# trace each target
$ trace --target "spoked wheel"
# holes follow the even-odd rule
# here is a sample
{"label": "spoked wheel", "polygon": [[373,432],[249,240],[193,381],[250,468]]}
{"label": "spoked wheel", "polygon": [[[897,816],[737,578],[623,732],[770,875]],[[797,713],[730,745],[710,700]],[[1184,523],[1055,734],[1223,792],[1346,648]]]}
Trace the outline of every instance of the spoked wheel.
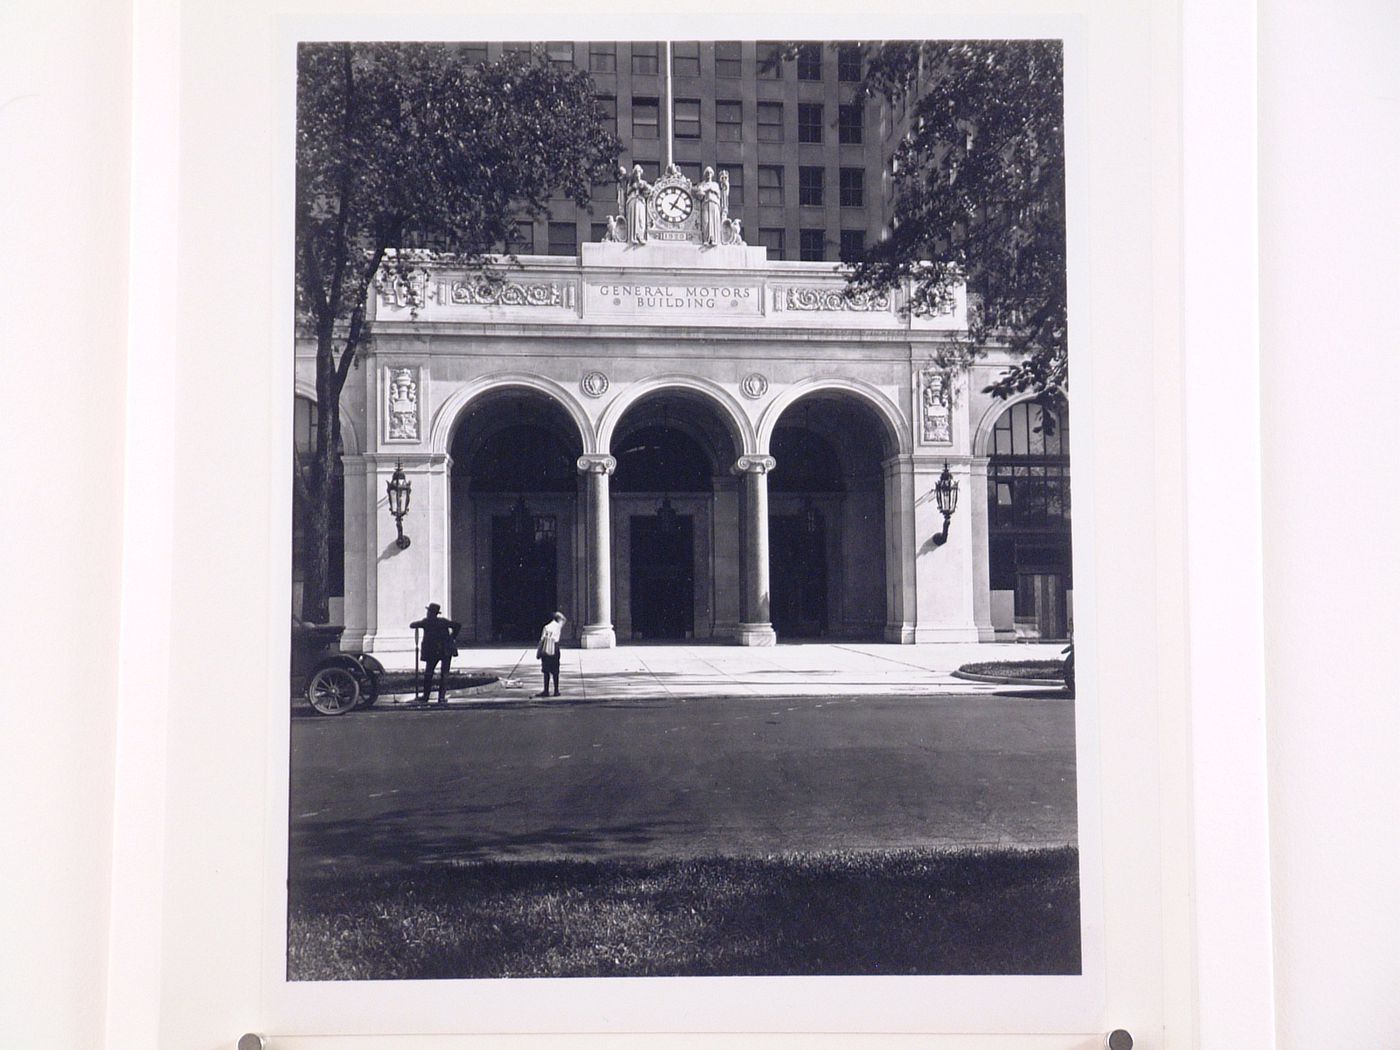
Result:
{"label": "spoked wheel", "polygon": [[356,678],[360,691],[359,703],[367,707],[373,705],[378,697],[378,675],[367,671],[357,663],[352,672]]}
{"label": "spoked wheel", "polygon": [[307,699],[314,710],[323,715],[340,715],[353,710],[360,698],[360,688],[355,675],[345,667],[335,666],[320,669],[311,679],[307,687]]}

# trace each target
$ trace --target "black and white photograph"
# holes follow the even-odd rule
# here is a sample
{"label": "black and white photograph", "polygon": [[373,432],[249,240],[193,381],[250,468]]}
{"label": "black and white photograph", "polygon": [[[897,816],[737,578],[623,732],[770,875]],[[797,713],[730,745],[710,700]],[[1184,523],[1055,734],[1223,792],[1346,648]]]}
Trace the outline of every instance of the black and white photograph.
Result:
{"label": "black and white photograph", "polygon": [[1081,973],[1062,42],[1054,39],[858,41],[303,42],[297,47],[295,422],[287,980],[296,981],[537,977],[823,975],[1061,975]]}

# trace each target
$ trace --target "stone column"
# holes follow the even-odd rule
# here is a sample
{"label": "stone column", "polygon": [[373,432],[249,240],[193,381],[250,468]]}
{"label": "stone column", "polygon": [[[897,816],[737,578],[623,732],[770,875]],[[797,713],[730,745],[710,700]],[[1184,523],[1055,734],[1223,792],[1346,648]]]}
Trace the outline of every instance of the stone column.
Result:
{"label": "stone column", "polygon": [[744,607],[736,638],[739,644],[749,646],[773,646],[777,641],[771,622],[768,529],[767,473],[777,465],[773,456],[739,456],[733,470],[744,478],[745,514],[744,543]]}
{"label": "stone column", "polygon": [[988,459],[984,457],[975,457],[970,461],[969,472],[971,491],[964,500],[971,519],[973,595],[973,614],[979,642],[995,641],[995,631],[992,623],[989,569],[989,534]]}
{"label": "stone column", "polygon": [[616,466],[616,460],[610,455],[591,454],[578,457],[577,468],[587,479],[587,620],[580,636],[580,646],[587,649],[611,648],[617,645],[612,618],[612,589],[609,478]]}
{"label": "stone column", "polygon": [[884,636],[887,642],[906,644],[914,642],[917,617],[917,576],[916,569],[914,471],[912,457],[900,454],[884,462],[886,549],[886,622]]}

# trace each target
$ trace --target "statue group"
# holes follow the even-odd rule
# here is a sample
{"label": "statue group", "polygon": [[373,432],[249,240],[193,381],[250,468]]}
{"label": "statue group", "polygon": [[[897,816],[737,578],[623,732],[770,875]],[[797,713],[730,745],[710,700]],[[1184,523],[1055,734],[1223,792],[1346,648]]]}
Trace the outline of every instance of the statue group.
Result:
{"label": "statue group", "polygon": [[637,164],[629,171],[620,166],[617,172],[618,194],[618,215],[608,217],[604,240],[639,245],[648,243],[649,226],[654,222],[650,205],[658,190],[666,191],[671,186],[682,186],[693,202],[697,220],[696,224],[700,246],[743,245],[741,220],[729,218],[728,211],[730,181],[728,171],[720,171],[717,179],[714,167],[706,166],[700,183],[691,184],[672,163],[656,185],[646,181],[641,164]]}

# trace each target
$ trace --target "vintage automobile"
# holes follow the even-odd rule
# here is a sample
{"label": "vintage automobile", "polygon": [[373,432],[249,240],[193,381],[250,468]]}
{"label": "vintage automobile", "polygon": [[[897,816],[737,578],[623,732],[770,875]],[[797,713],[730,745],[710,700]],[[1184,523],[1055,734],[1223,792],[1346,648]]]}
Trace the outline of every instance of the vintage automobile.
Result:
{"label": "vintage automobile", "polygon": [[291,689],[294,696],[303,692],[312,709],[323,715],[340,715],[353,710],[356,706],[373,704],[378,697],[379,679],[384,670],[383,665],[370,654],[341,652],[338,645],[343,626],[308,624],[293,615],[291,640]]}

